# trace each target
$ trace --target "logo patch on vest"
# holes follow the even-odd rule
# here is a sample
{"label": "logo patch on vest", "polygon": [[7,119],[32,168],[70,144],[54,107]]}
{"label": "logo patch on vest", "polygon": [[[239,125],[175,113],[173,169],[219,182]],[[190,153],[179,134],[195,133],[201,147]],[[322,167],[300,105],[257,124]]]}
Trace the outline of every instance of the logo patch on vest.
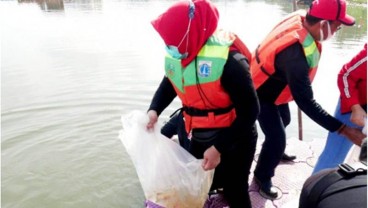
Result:
{"label": "logo patch on vest", "polygon": [[171,78],[173,78],[175,73],[175,68],[173,64],[168,64],[167,68],[168,66],[168,69],[167,76]]}
{"label": "logo patch on vest", "polygon": [[212,62],[210,61],[200,61],[199,64],[198,70],[197,72],[200,77],[209,77],[211,74]]}

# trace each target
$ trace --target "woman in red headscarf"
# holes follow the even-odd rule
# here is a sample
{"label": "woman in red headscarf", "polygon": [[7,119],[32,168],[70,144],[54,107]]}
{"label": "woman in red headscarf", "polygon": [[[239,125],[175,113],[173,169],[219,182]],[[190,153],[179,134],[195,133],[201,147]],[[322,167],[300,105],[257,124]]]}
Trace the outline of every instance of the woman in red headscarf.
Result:
{"label": "woman in red headscarf", "polygon": [[164,41],[167,54],[165,58],[165,75],[154,96],[148,111],[149,121],[146,128],[151,129],[157,121],[158,117],[162,112],[173,100],[177,95],[181,99],[186,131],[192,135],[190,145],[189,152],[199,159],[203,159],[203,170],[210,170],[216,168],[214,179],[211,189],[215,190],[222,187],[225,198],[231,207],[252,208],[248,192],[248,178],[255,151],[257,136],[255,122],[259,112],[259,105],[256,93],[251,78],[249,67],[250,54],[245,46],[236,35],[217,29],[219,14],[214,4],[207,0],[196,0],[192,1],[179,1],[151,23]]}

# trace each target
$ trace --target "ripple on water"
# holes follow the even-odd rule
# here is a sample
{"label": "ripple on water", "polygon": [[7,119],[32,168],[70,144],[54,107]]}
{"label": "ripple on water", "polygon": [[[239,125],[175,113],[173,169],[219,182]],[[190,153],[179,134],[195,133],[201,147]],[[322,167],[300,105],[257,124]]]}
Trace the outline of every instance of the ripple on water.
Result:
{"label": "ripple on water", "polygon": [[26,108],[14,109],[2,113],[2,173],[3,201],[10,205],[18,207],[35,207],[39,204],[45,205],[51,203],[50,207],[120,207],[127,197],[136,202],[143,202],[142,193],[135,171],[118,138],[118,133],[121,128],[120,117],[122,109],[121,100],[117,98],[111,98],[103,99],[91,98],[34,105]]}

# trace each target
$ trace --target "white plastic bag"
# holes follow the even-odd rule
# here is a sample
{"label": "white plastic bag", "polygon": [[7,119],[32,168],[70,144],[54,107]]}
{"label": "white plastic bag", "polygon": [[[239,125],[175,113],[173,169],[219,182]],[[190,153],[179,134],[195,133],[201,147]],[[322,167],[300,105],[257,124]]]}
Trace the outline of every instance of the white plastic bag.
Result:
{"label": "white plastic bag", "polygon": [[153,131],[146,131],[146,125],[148,122],[148,118],[147,114],[139,111],[134,111],[126,115],[122,115],[122,121],[123,129],[120,133],[120,138],[135,167],[144,192],[146,199],[159,205],[168,208],[202,208],[208,195],[207,195],[211,185],[214,171],[204,171],[201,166],[201,160],[197,159],[173,141],[167,138],[160,133],[161,126],[157,123]]}

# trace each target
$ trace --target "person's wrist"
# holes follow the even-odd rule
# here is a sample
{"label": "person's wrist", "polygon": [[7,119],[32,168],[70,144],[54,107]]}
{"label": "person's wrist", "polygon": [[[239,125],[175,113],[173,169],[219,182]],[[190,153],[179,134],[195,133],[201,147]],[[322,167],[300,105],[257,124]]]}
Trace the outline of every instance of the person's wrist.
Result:
{"label": "person's wrist", "polygon": [[351,110],[354,111],[356,111],[363,110],[361,106],[359,105],[361,104],[355,104],[351,106]]}
{"label": "person's wrist", "polygon": [[221,149],[222,146],[216,143],[212,146],[216,149],[216,151],[220,153],[218,154],[222,154],[223,150],[224,151],[222,147]]}
{"label": "person's wrist", "polygon": [[345,128],[346,126],[346,124],[344,124],[341,126],[340,127],[337,131],[338,134],[341,134]]}

